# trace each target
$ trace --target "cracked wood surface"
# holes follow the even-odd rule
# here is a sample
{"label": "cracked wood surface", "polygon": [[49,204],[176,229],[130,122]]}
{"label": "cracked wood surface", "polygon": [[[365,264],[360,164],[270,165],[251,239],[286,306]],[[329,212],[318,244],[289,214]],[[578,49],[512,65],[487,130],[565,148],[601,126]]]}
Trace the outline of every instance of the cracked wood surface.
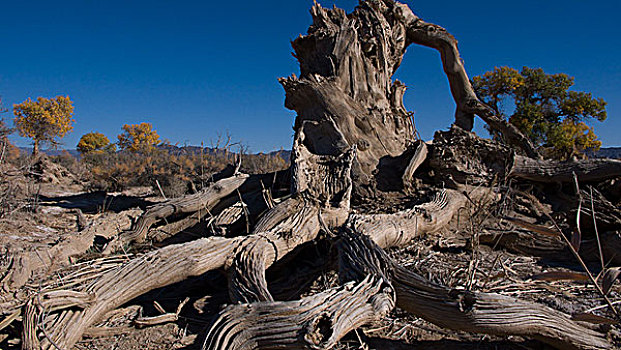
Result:
{"label": "cracked wood surface", "polygon": [[605,180],[621,176],[621,160],[611,159],[598,159],[580,160],[564,162],[549,160],[540,160],[516,155],[514,162],[509,175],[519,178],[532,181],[548,183],[563,182],[574,182],[573,174],[575,173],[579,180],[585,182]]}
{"label": "cracked wood surface", "polygon": [[143,242],[147,237],[148,230],[157,222],[173,215],[192,213],[202,210],[210,210],[223,198],[237,190],[249,177],[247,174],[240,174],[217,181],[198,193],[176,199],[168,200],[162,203],[157,204],[150,208],[139,218],[137,222],[131,230],[121,233],[118,238],[110,242],[106,250],[111,252],[127,244],[135,242]]}
{"label": "cracked wood surface", "polygon": [[292,173],[294,174],[293,189],[293,197],[286,200],[267,212],[256,225],[252,236],[244,240],[234,253],[234,257],[228,266],[229,278],[229,292],[231,299],[236,302],[274,301],[268,290],[264,272],[268,267],[298,246],[316,238],[320,230],[342,225],[349,212],[351,189],[351,166],[356,153],[355,147],[341,156],[320,156],[310,153],[303,143],[304,132],[300,132],[294,144]]}

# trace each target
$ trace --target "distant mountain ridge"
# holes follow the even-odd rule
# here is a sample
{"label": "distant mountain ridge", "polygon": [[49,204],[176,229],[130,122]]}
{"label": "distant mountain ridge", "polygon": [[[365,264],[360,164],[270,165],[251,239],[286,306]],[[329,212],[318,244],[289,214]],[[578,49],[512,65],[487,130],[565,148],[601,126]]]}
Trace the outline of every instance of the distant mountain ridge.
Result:
{"label": "distant mountain ridge", "polygon": [[[67,152],[71,155],[77,158],[80,158],[80,153],[76,150],[78,149],[42,149],[39,151],[49,156],[56,156],[60,155],[64,152],[66,151]],[[31,148],[33,147],[19,147],[19,148],[22,153],[31,154],[33,149]]]}
{"label": "distant mountain ridge", "polygon": [[[181,146],[181,147],[174,145],[159,145],[160,149],[168,150],[172,154],[178,155],[185,154],[200,154],[201,150],[201,146]],[[40,151],[49,156],[57,156],[66,151],[72,156],[79,159],[81,155],[77,149],[44,149]],[[279,156],[288,162],[290,160],[291,150],[277,150],[266,153],[261,152],[253,154],[266,154],[270,156]],[[223,149],[217,149],[206,147],[203,150],[204,154],[220,154],[226,151]],[[18,147],[21,151],[28,154],[32,153],[32,147]],[[237,152],[230,151],[230,153],[235,153]]]}
{"label": "distant mountain ridge", "polygon": [[[603,147],[596,151],[586,151],[588,158],[604,158],[621,159],[621,147]],[[180,155],[181,154],[200,154],[201,150],[201,146],[189,146],[161,145],[160,148],[168,150],[172,154]],[[70,155],[80,159],[80,153],[75,149],[60,149],[56,150],[50,149],[42,150],[42,152],[50,156],[55,156],[59,155],[66,150]],[[276,156],[278,155],[286,161],[290,161],[291,150],[277,150],[266,153],[262,152],[253,154],[266,154],[272,156]],[[206,147],[202,150],[206,154],[216,154],[225,152],[225,150]],[[20,147],[21,152],[32,153],[32,148],[28,147]]]}
{"label": "distant mountain ridge", "polygon": [[587,156],[594,158],[604,158],[621,159],[621,147],[603,147],[596,151],[589,151],[587,152]]}

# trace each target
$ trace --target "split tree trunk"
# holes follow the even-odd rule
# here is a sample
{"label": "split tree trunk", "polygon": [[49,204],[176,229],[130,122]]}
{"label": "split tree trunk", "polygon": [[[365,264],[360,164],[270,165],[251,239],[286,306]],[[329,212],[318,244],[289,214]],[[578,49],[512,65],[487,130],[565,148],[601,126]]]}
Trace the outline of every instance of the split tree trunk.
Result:
{"label": "split tree trunk", "polygon": [[512,125],[493,115],[492,110],[477,98],[470,83],[458,51],[456,39],[440,26],[423,22],[405,5],[388,0],[363,1],[350,16],[340,9],[326,9],[317,4],[311,10],[313,22],[306,36],[300,36],[292,44],[301,69],[300,77],[293,76],[280,81],[286,92],[285,106],[297,112],[294,128],[298,131],[305,122],[313,122],[306,129],[305,143],[310,151],[317,154],[338,155],[354,145],[358,146],[358,155],[354,170],[354,190],[361,195],[369,194],[381,188],[384,181],[398,183],[404,172],[395,173],[394,161],[407,155],[406,151],[415,147],[414,124],[403,104],[405,85],[398,81],[392,81],[392,76],[400,65],[407,47],[413,43],[429,46],[439,51],[456,105],[455,124],[468,131],[472,129],[475,114],[480,116],[494,129],[501,133],[510,143],[518,146],[529,156],[534,157],[538,155],[531,143]]}

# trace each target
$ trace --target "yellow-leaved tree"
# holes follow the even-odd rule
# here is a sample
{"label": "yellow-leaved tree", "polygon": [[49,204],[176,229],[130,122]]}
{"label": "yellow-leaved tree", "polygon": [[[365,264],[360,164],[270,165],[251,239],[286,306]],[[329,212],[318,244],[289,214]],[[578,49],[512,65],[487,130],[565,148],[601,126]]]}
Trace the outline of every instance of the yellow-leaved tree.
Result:
{"label": "yellow-leaved tree", "polygon": [[[497,67],[483,75],[473,77],[472,84],[478,96],[494,110],[497,115],[505,118],[515,126],[537,146],[545,156],[562,160],[566,160],[575,157],[585,157],[585,150],[597,150],[601,145],[592,127],[584,122],[593,120],[602,121],[607,119],[606,102],[601,98],[594,98],[591,93],[570,91],[575,79],[563,73],[547,74],[540,68],[523,67],[521,71],[508,67]],[[503,141],[501,134],[492,133],[495,139]]]}
{"label": "yellow-leaved tree", "polygon": [[572,157],[578,157],[583,154],[583,151],[589,149],[596,150],[600,148],[602,144],[597,138],[592,127],[589,126],[583,122],[579,122],[569,119],[565,119],[559,124],[552,127],[548,134],[548,142],[551,146],[544,149],[544,155],[562,160],[567,160]]}
{"label": "yellow-leaved tree", "polygon": [[109,139],[101,133],[97,132],[89,132],[81,137],[77,145],[77,150],[83,155],[91,153],[102,152],[111,152],[115,151],[116,147],[115,145],[110,143]]}
{"label": "yellow-leaved tree", "polygon": [[33,147],[33,155],[37,154],[42,143],[48,143],[55,147],[58,145],[60,139],[73,129],[73,103],[68,96],[58,96],[50,99],[39,96],[35,102],[29,98],[25,101],[19,104],[14,104],[14,123],[17,130],[21,136],[32,138],[34,142]]}
{"label": "yellow-leaved tree", "polygon": [[132,152],[139,152],[143,153],[151,151],[160,143],[160,138],[156,131],[152,128],[152,124],[144,122],[139,124],[126,124],[122,126],[123,132],[118,137],[118,145],[121,150],[126,150]]}

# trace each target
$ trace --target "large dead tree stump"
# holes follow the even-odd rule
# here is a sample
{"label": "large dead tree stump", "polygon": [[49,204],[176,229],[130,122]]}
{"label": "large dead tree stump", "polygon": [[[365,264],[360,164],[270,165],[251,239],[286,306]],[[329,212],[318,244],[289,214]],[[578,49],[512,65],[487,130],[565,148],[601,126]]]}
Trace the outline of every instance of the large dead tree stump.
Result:
{"label": "large dead tree stump", "polygon": [[304,122],[312,120],[314,126],[306,128],[305,142],[310,151],[315,153],[336,155],[356,144],[359,151],[354,170],[355,191],[365,194],[376,189],[378,178],[401,178],[402,174],[395,174],[390,160],[404,155],[407,150],[414,147],[414,124],[402,102],[405,85],[398,81],[392,81],[392,76],[400,65],[406,49],[412,42],[439,50],[457,107],[455,125],[468,130],[472,130],[474,114],[480,115],[492,127],[524,150],[530,156],[538,155],[533,146],[516,128],[494,116],[489,108],[479,101],[471,86],[459,55],[456,39],[441,27],[422,21],[405,5],[390,1],[363,1],[350,16],[340,9],[326,9],[316,4],[311,11],[313,22],[306,36],[300,36],[292,44],[300,66],[300,78],[294,76],[280,80],[286,92],[285,106],[298,112],[294,126],[298,131]]}

